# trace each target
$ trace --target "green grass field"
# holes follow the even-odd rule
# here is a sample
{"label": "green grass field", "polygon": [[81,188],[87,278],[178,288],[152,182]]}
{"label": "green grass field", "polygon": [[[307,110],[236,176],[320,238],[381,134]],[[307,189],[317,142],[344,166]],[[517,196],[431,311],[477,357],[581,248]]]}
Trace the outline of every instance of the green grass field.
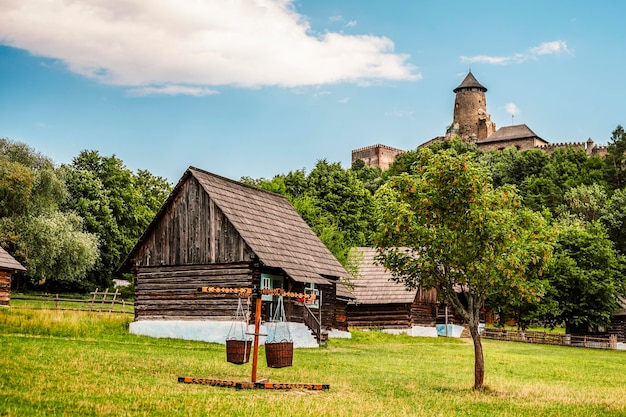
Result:
{"label": "green grass field", "polygon": [[388,335],[377,332],[354,332],[352,340],[331,340],[326,348],[295,350],[293,368],[268,369],[261,354],[258,375],[273,382],[324,383],[331,385],[330,391],[281,391],[243,390],[177,383],[177,376],[187,376],[246,381],[250,379],[250,365],[233,365],[226,362],[224,345],[134,336],[126,330],[131,317],[71,311],[55,311],[0,308],[0,416],[534,416],[626,416],[626,352],[484,341],[488,390],[473,392],[473,347],[467,340],[416,338]]}

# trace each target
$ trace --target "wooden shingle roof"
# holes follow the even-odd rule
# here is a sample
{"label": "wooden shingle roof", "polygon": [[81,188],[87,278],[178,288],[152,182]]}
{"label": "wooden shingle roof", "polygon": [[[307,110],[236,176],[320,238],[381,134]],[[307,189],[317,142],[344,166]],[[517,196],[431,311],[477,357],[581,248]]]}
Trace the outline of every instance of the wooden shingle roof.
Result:
{"label": "wooden shingle roof", "polygon": [[348,274],[338,261],[319,239],[284,196],[246,185],[191,166],[187,172],[196,178],[210,197],[223,212],[244,240],[255,253],[264,265],[283,269],[293,279],[300,282],[328,283],[324,276],[348,278]]}
{"label": "wooden shingle roof", "polygon": [[407,290],[404,285],[390,280],[392,274],[382,266],[376,263],[375,258],[377,251],[373,248],[369,248],[362,247],[358,248],[354,248],[352,254],[354,258],[358,263],[358,274],[353,280],[353,292],[356,304],[381,304],[412,303],[415,299],[417,294],[417,290]]}
{"label": "wooden shingle roof", "polygon": [[0,269],[9,270],[15,272],[20,271],[24,271],[27,269],[23,266],[16,260],[5,250],[0,246]]}
{"label": "wooden shingle roof", "polygon": [[474,76],[470,71],[460,85],[453,90],[454,93],[458,93],[460,90],[476,88],[484,92],[487,92],[487,88],[486,88],[479,83]]}

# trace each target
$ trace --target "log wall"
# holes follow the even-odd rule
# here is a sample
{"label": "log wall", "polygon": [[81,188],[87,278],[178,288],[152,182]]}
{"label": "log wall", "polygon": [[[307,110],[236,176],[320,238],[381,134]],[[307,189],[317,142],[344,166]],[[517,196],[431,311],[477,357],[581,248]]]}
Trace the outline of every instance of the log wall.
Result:
{"label": "log wall", "polygon": [[219,208],[214,203],[195,178],[191,178],[182,185],[180,191],[155,225],[149,230],[132,261],[135,266],[216,264],[249,261],[253,253],[234,227]]}
{"label": "log wall", "polygon": [[436,302],[423,303],[419,302],[414,302],[411,306],[411,324],[415,326],[423,326],[430,327],[435,326],[438,312],[437,306]]}
{"label": "log wall", "polygon": [[11,280],[12,274],[7,271],[0,271],[0,305],[4,305],[9,306],[11,287]]}
{"label": "log wall", "polygon": [[347,310],[348,325],[351,327],[362,328],[407,328],[411,327],[411,304],[361,304],[359,305],[348,305]]}
{"label": "log wall", "polygon": [[198,292],[198,288],[205,286],[228,287],[251,287],[253,283],[253,269],[250,263],[230,263],[222,264],[187,266],[143,267],[136,268],[135,277],[135,320],[200,320],[205,319],[220,320],[230,320],[235,316],[238,303],[236,295],[226,294],[205,294]]}
{"label": "log wall", "polygon": [[610,328],[608,333],[612,335],[616,335],[618,342],[626,342],[626,315],[613,315],[612,318]]}

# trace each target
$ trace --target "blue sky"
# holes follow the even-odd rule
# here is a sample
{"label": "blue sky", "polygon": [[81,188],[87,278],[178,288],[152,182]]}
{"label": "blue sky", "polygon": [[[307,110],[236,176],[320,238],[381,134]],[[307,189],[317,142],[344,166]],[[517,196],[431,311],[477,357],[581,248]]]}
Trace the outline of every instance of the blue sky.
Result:
{"label": "blue sky", "polygon": [[443,133],[452,120],[453,91],[470,69],[487,89],[487,109],[497,126],[524,123],[548,142],[580,142],[590,137],[597,143],[607,143],[614,127],[625,122],[626,1],[467,1],[209,0],[3,0],[0,4],[0,136],[24,142],[52,158],[57,164],[68,163],[83,149],[97,150],[104,155],[116,154],[130,169],[146,169],[175,183],[190,164],[237,180],[242,176],[267,177],[297,169],[311,170],[320,158],[349,167],[352,149],[380,143],[407,150]]}

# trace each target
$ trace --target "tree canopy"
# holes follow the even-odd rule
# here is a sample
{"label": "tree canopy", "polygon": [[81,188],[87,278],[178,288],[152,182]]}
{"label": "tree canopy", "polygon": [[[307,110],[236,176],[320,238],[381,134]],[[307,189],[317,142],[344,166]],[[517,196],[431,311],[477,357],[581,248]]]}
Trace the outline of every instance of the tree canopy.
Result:
{"label": "tree canopy", "polygon": [[499,295],[508,299],[523,297],[529,300],[537,300],[545,292],[545,281],[539,278],[551,255],[552,230],[541,215],[522,207],[514,189],[510,187],[493,188],[487,170],[474,161],[471,152],[459,156],[455,150],[445,150],[436,154],[427,149],[421,151],[412,171],[393,178],[376,193],[378,229],[374,241],[379,250],[379,259],[393,274],[395,280],[403,283],[410,288],[438,288],[441,294],[468,323],[475,348],[475,388],[482,388],[484,381],[484,363],[479,331],[480,312],[489,296]]}

